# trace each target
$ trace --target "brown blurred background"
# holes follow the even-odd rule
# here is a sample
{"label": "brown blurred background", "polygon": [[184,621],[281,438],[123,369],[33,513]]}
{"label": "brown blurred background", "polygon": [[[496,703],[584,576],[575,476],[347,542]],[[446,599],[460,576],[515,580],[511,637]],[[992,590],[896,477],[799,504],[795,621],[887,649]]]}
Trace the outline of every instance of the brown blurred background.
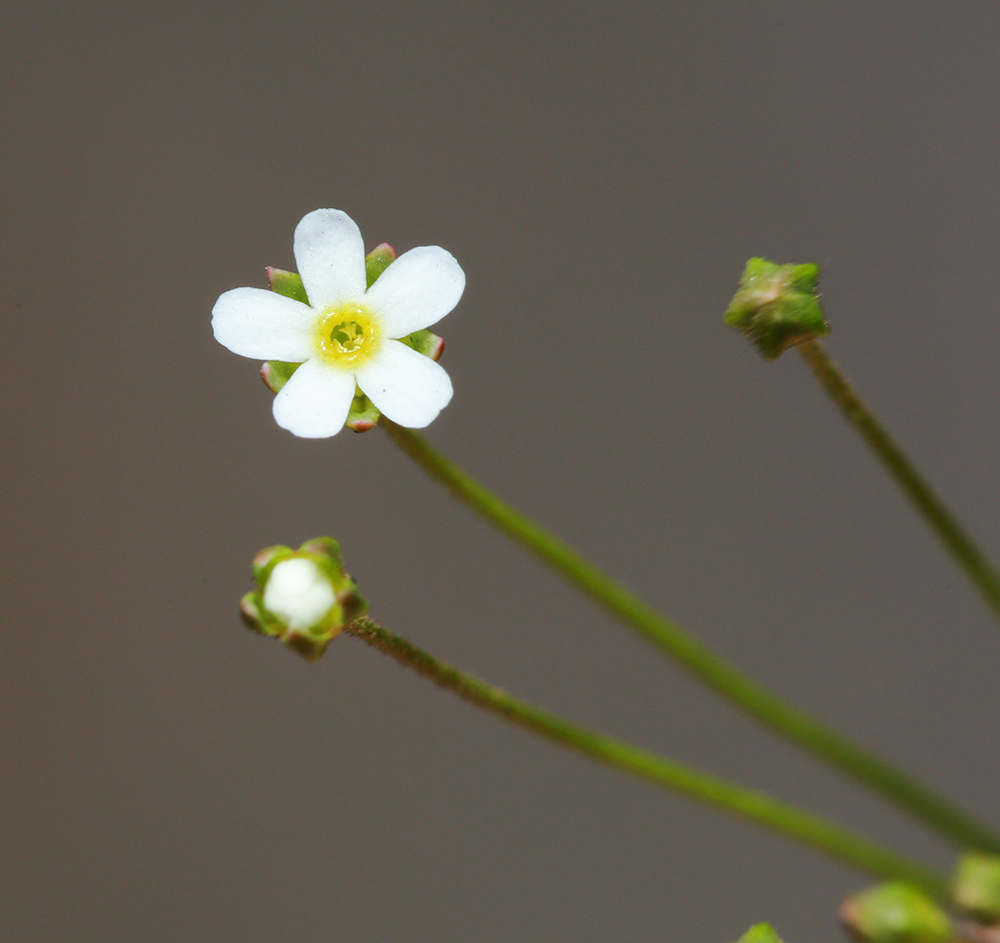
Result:
{"label": "brown blurred background", "polygon": [[793,355],[768,366],[719,321],[748,255],[822,264],[832,351],[988,550],[1000,553],[997,271],[1000,266],[1000,15],[993,4],[851,3],[316,3],[290,2],[7,4],[0,40],[3,280],[3,633],[0,637],[0,941],[414,942],[732,941],[754,920],[772,920],[790,943],[838,941],[837,903],[869,879],[779,839],[554,749],[457,701],[347,637],[316,667],[241,628],[235,613],[257,548],[336,535],[378,619],[433,651],[555,711],[819,811],[946,868],[953,851],[734,714],[459,507],[398,454],[380,431],[305,442],[277,429],[255,365],[213,342],[208,315],[220,291],[264,282],[264,265],[292,266],[291,231],[304,212],[327,205],[349,211],[373,244],[446,246],[468,272],[466,297],[440,327],[457,396],[428,433],[435,443],[755,677],[998,823],[997,628]]}

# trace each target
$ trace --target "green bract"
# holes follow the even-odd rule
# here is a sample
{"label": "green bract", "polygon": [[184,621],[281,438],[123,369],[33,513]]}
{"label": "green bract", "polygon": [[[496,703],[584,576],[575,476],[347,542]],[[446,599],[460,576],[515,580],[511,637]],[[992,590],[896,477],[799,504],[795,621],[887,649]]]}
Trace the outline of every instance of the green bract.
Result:
{"label": "green bract", "polygon": [[[376,425],[381,414],[366,395],[357,389],[346,423],[347,427],[356,432],[367,432]],[[268,266],[267,271],[270,286],[273,291],[308,305],[308,299],[300,276],[296,273]],[[402,343],[435,361],[439,360],[444,348],[444,340],[428,329],[423,329],[400,339]],[[396,258],[394,248],[383,242],[365,257],[366,279],[369,288]],[[261,375],[265,384],[275,393],[281,389],[296,370],[300,364],[280,361],[267,361],[262,366]]]}
{"label": "green bract", "polygon": [[862,943],[949,943],[955,938],[947,914],[926,895],[911,885],[901,882],[892,882],[880,885],[848,898],[841,908],[841,917],[849,931]]}
{"label": "green bract", "polygon": [[813,264],[793,264],[779,265],[760,258],[753,258],[748,261],[741,279],[741,287],[734,297],[724,317],[724,322],[748,336],[767,360],[774,360],[788,347],[816,338],[825,337],[829,332],[829,326],[824,318],[817,291],[819,268]]}
{"label": "green bract", "polygon": [[[250,629],[261,634],[278,638],[309,660],[314,661],[320,658],[331,640],[337,636],[345,626],[367,612],[367,604],[357,591],[355,583],[343,569],[338,542],[328,537],[320,537],[304,542],[297,551],[283,545],[268,547],[259,552],[253,560],[253,574],[259,588],[245,595],[240,604],[243,620]],[[289,612],[288,605],[281,605],[282,612],[272,611],[280,606],[268,601],[269,587],[278,566],[290,563],[312,575],[313,581],[303,596],[304,618]]]}

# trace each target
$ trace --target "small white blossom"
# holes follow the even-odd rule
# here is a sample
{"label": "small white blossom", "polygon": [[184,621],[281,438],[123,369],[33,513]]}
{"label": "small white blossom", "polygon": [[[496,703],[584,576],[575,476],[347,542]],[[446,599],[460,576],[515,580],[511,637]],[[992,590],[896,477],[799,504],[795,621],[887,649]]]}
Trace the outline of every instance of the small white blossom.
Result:
{"label": "small white blossom", "polygon": [[306,215],[295,229],[294,253],[309,305],[265,289],[240,288],[222,293],[213,310],[213,329],[217,340],[238,355],[301,364],[274,399],[273,410],[277,424],[299,436],[314,438],[333,436],[343,427],[358,387],[384,415],[401,425],[419,429],[429,424],[452,397],[452,385],[443,367],[398,340],[439,321],[457,305],[465,286],[465,275],[454,257],[441,247],[418,247],[403,253],[367,290],[364,245],[358,226],[342,210],[320,209]]}
{"label": "small white blossom", "polygon": [[263,596],[263,606],[283,621],[291,631],[305,632],[319,624],[328,613],[337,599],[329,578],[314,561],[301,557],[292,557],[276,564],[269,576]]}

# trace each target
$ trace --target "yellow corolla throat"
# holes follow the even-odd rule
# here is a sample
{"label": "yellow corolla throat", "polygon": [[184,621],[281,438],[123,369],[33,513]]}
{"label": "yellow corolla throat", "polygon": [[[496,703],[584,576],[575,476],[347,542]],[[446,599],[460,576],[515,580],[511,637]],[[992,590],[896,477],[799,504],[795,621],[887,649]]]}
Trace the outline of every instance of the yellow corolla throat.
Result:
{"label": "yellow corolla throat", "polygon": [[378,321],[370,310],[357,304],[348,304],[325,310],[317,322],[314,343],[321,357],[327,362],[335,365],[356,367],[371,356],[381,343]]}

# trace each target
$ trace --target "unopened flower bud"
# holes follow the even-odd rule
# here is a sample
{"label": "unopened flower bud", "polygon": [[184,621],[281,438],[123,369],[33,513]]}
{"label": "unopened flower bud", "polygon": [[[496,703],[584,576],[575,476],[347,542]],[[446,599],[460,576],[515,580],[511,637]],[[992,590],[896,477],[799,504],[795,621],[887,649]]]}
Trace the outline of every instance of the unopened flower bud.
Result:
{"label": "unopened flower bud", "polygon": [[243,597],[241,611],[244,621],[253,631],[278,638],[310,660],[317,660],[345,625],[364,614],[367,608],[353,581],[343,568],[338,543],[330,538],[323,537],[307,541],[296,551],[282,545],[265,548],[254,559],[252,571],[259,588]]}
{"label": "unopened flower bud", "polygon": [[948,943],[955,938],[950,922],[944,911],[922,892],[910,885],[902,882],[893,882],[877,886],[848,898],[841,907],[840,916],[849,932],[862,943]]}
{"label": "unopened flower bud", "polygon": [[766,923],[760,923],[753,926],[742,935],[738,943],[783,943],[772,926]]}
{"label": "unopened flower bud", "polygon": [[985,924],[1000,924],[1000,857],[981,853],[967,853],[960,858],[952,886],[954,902],[957,908]]}
{"label": "unopened flower bud", "polygon": [[817,292],[819,269],[815,264],[793,264],[779,265],[760,258],[753,258],[748,261],[741,279],[741,287],[734,297],[724,317],[724,321],[750,338],[765,359],[774,360],[788,347],[816,338],[825,337],[829,332],[829,327],[824,317]]}

